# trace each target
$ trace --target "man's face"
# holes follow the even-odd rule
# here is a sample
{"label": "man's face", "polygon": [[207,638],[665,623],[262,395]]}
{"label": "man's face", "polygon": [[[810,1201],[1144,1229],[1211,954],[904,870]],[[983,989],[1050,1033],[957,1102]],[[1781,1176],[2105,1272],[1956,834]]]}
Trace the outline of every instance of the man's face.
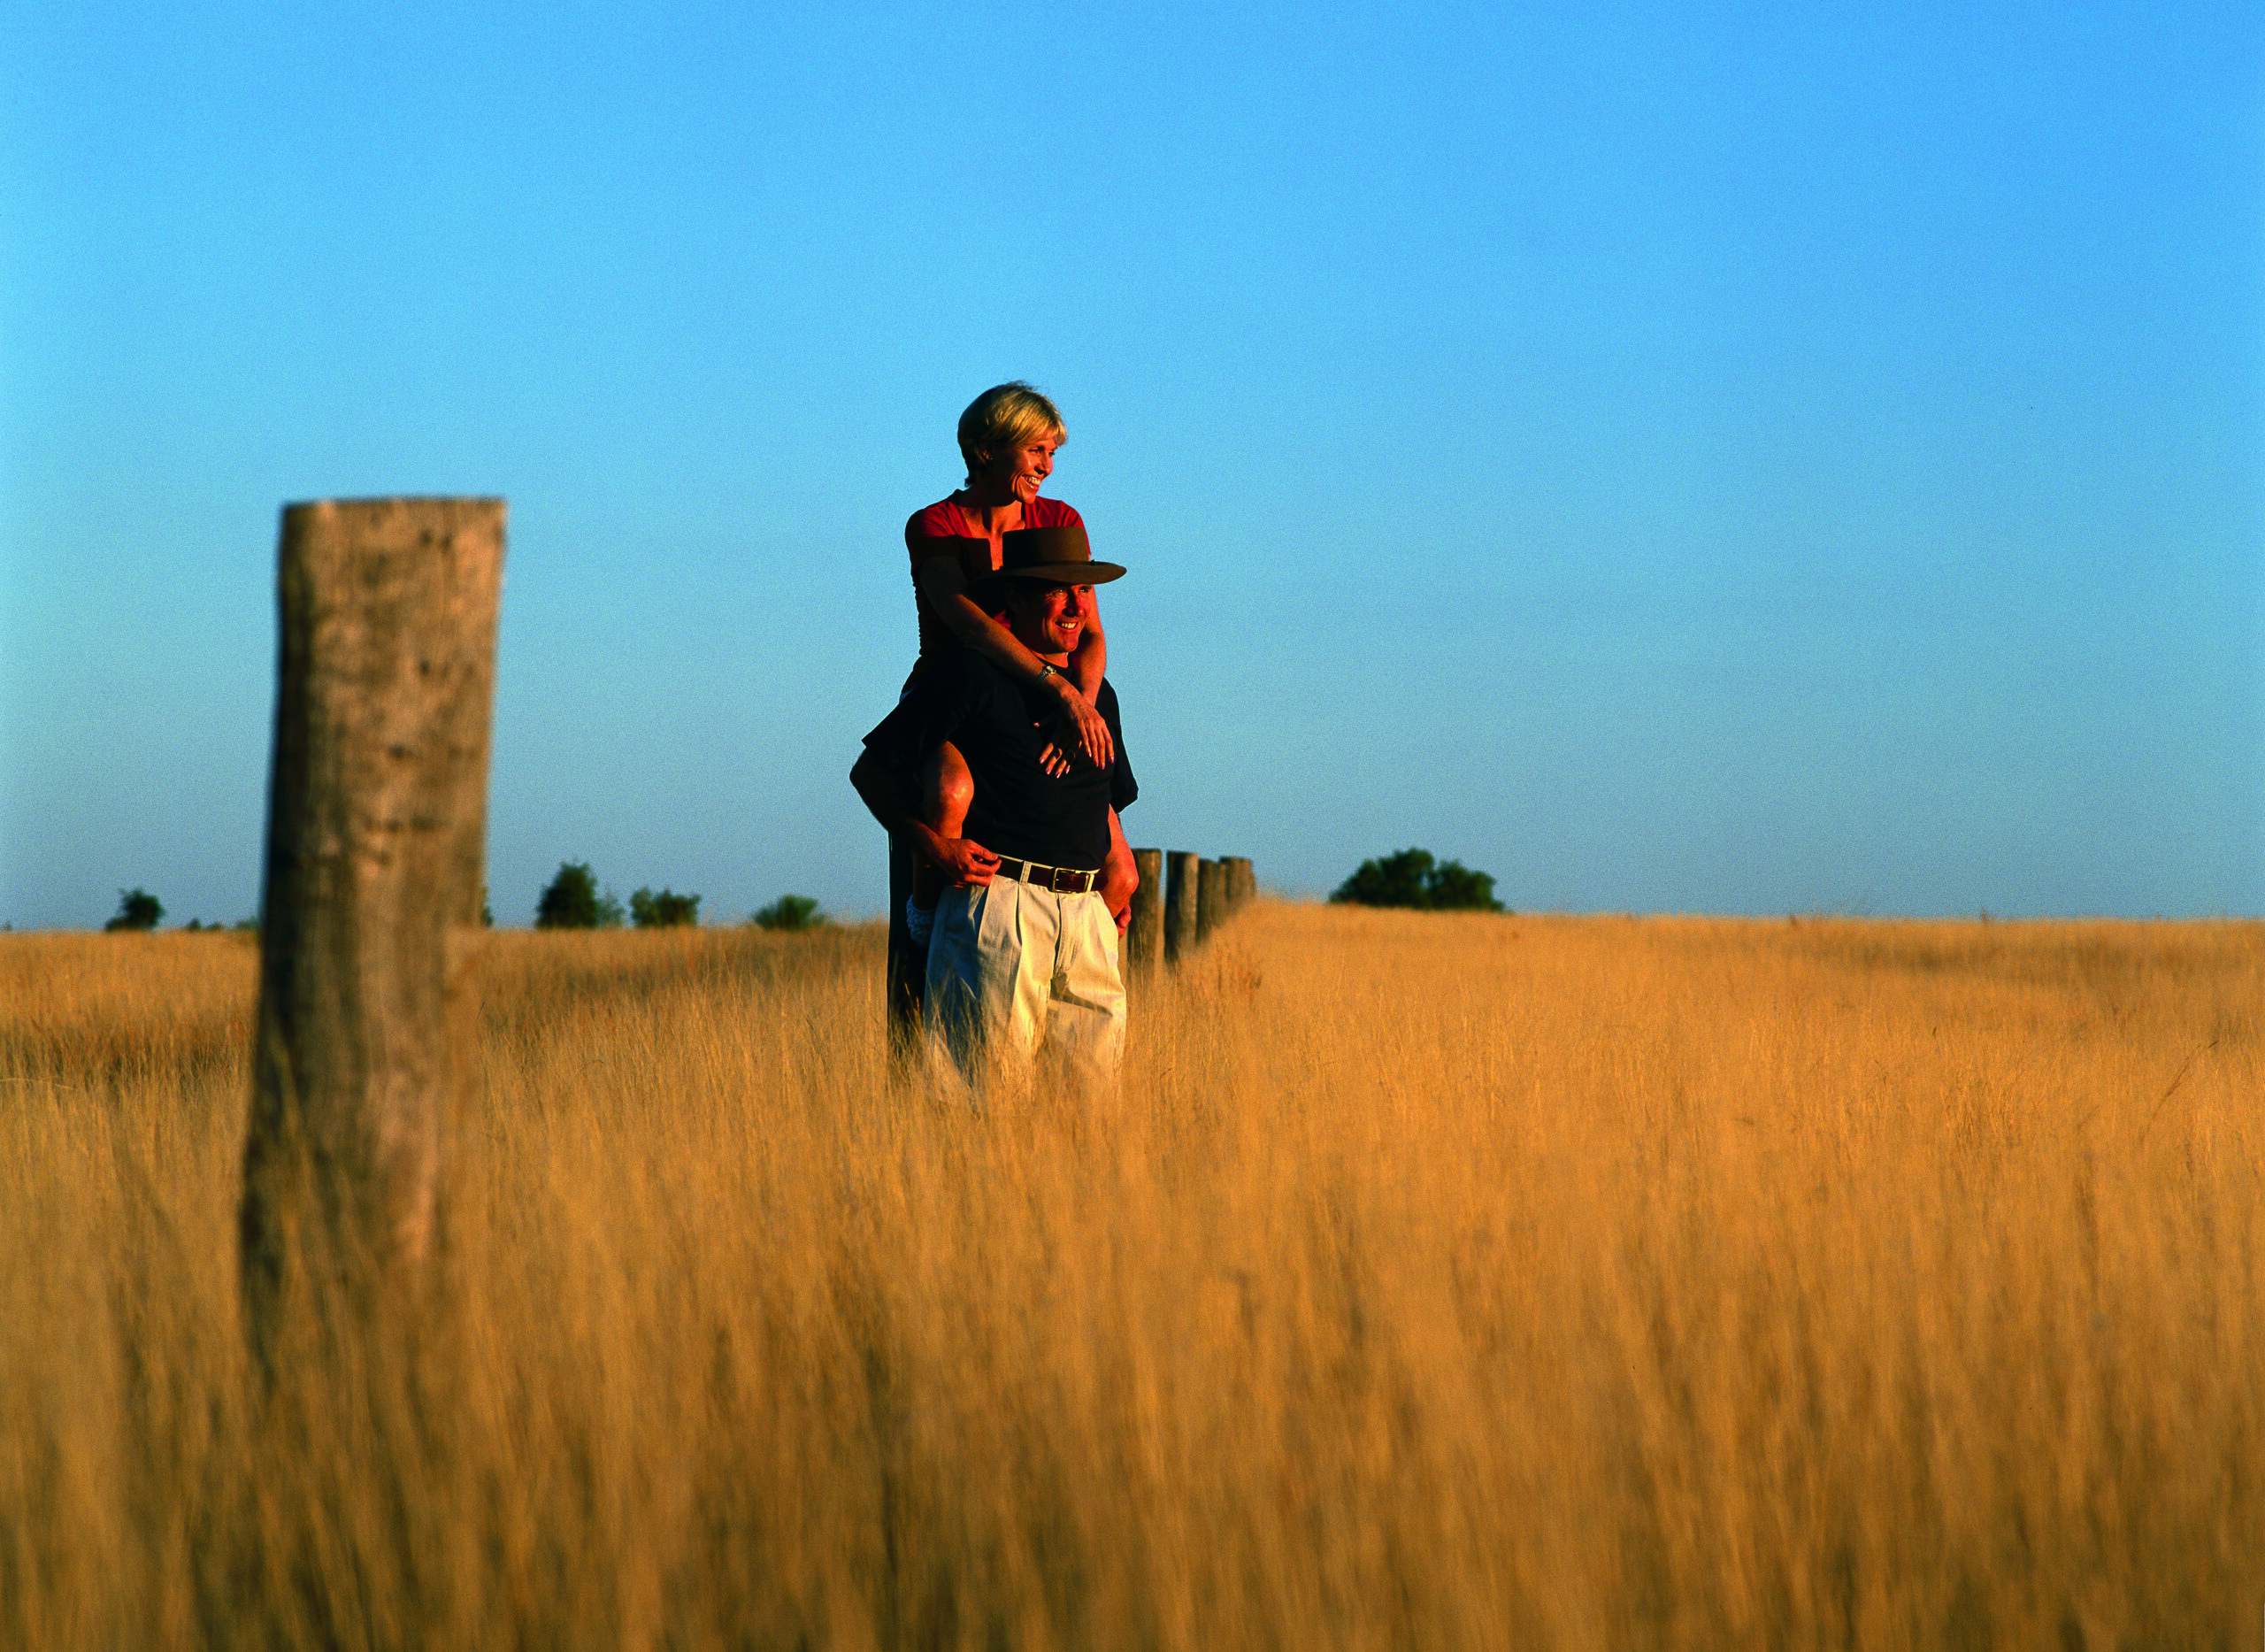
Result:
{"label": "man's face", "polygon": [[1067,653],[1074,651],[1081,636],[1094,595],[1093,586],[1047,583],[1023,580],[1009,603],[1016,636],[1027,647],[1040,654]]}

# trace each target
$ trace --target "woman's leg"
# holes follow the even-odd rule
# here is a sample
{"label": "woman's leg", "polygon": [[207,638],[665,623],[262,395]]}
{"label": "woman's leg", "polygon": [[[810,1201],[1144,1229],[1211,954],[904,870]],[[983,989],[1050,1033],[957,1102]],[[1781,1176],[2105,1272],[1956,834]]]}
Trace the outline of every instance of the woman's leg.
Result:
{"label": "woman's leg", "polygon": [[[955,838],[964,835],[964,823],[974,795],[974,782],[964,758],[954,745],[945,741],[922,766],[918,779],[920,819],[941,836]],[[912,896],[914,905],[925,911],[933,910],[946,884],[941,872],[924,858],[919,861]]]}

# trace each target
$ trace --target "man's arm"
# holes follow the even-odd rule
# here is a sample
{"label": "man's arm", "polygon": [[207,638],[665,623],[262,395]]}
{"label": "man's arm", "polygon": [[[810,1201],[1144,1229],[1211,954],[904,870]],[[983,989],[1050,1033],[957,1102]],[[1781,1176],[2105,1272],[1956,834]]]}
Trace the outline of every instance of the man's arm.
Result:
{"label": "man's arm", "polygon": [[883,760],[869,747],[862,752],[850,774],[851,783],[877,821],[892,834],[902,834],[922,857],[945,872],[953,884],[987,885],[997,868],[998,857],[971,838],[946,838],[912,814],[915,790],[910,775]]}
{"label": "man's arm", "polygon": [[1136,861],[1124,834],[1117,811],[1111,808],[1109,814],[1110,845],[1104,864],[1102,894],[1122,937],[1129,926],[1131,903],[1140,882]]}

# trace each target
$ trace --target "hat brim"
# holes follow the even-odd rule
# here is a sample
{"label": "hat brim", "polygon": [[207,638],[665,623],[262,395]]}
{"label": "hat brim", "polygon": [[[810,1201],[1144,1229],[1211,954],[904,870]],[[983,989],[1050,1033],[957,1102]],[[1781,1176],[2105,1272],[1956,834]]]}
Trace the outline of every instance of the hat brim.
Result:
{"label": "hat brim", "polygon": [[1002,580],[1017,579],[1071,585],[1099,584],[1112,581],[1125,575],[1125,567],[1108,562],[1082,560],[992,571],[980,583],[988,583]]}

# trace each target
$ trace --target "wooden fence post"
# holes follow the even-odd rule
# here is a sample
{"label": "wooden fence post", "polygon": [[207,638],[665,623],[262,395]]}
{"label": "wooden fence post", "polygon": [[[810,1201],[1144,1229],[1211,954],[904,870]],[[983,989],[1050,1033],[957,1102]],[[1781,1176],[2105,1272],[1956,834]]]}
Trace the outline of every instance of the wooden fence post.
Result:
{"label": "wooden fence post", "polygon": [[1222,864],[1215,859],[1203,859],[1199,862],[1198,941],[1207,941],[1225,922],[1228,914],[1226,881]]}
{"label": "wooden fence post", "polygon": [[1132,850],[1140,885],[1132,899],[1131,920],[1126,934],[1128,960],[1140,974],[1152,973],[1162,963],[1165,953],[1164,938],[1165,896],[1163,850],[1154,849],[1136,849]]}
{"label": "wooden fence post", "polygon": [[1164,918],[1165,957],[1174,963],[1193,953],[1199,942],[1199,917],[1200,880],[1199,857],[1192,852],[1172,851],[1167,856],[1168,868]]}
{"label": "wooden fence post", "polygon": [[1253,864],[1249,857],[1232,857],[1222,858],[1222,864],[1227,870],[1228,907],[1230,913],[1238,912],[1255,897],[1255,885]]}
{"label": "wooden fence post", "polygon": [[263,898],[261,980],[240,1236],[247,1325],[262,1351],[292,1297],[342,1286],[355,1297],[404,1275],[420,1274],[441,1217],[455,1103],[470,1057],[476,1005],[470,976],[480,930],[488,754],[506,507],[503,499],[406,498],[316,502],[285,508],[280,543],[280,655]]}

